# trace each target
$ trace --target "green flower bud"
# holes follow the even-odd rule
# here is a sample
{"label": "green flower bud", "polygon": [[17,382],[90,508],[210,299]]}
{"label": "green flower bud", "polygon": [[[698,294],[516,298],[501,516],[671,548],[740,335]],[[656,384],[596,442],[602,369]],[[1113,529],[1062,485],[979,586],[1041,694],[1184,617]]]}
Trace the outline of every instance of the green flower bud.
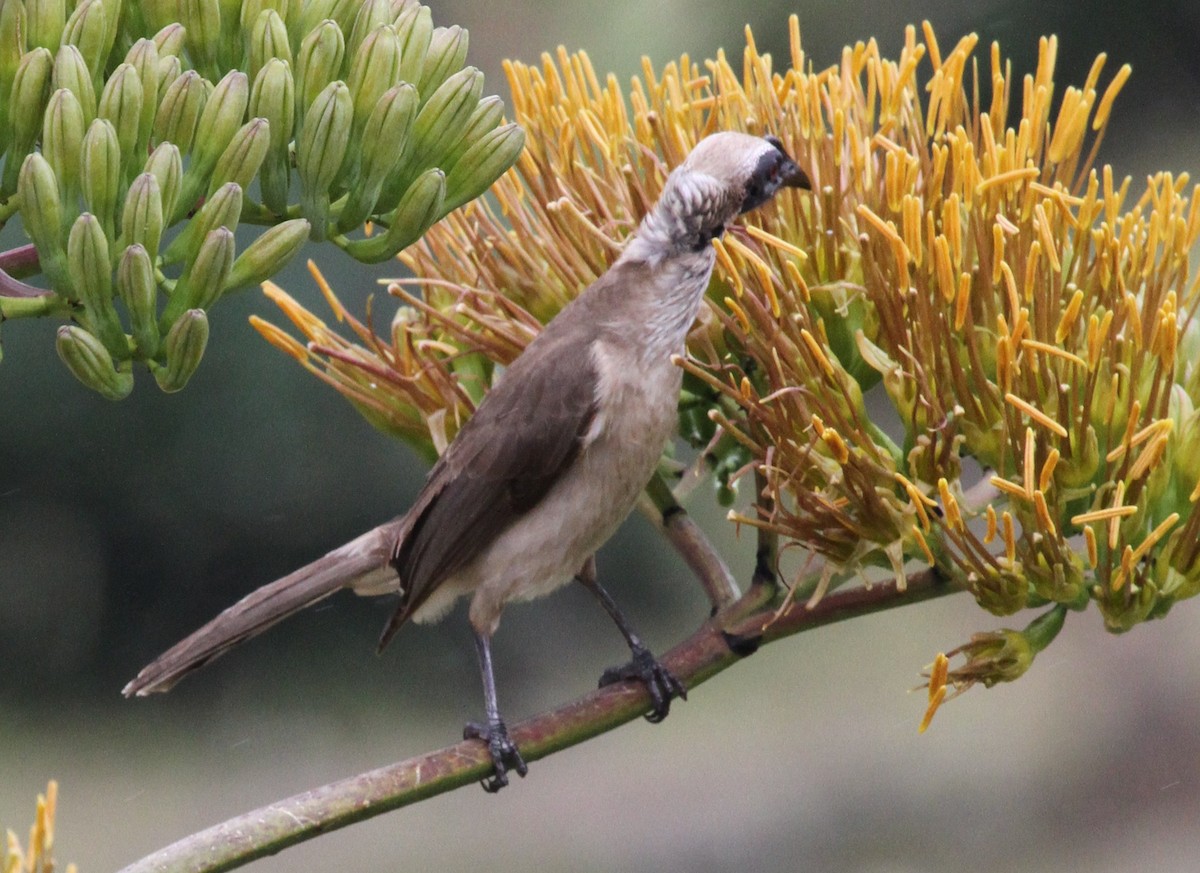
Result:
{"label": "green flower bud", "polygon": [[478,105],[483,87],[483,74],[474,67],[466,67],[448,78],[440,88],[432,94],[420,110],[414,123],[412,152],[406,162],[411,166],[421,169],[437,164],[453,143],[461,138]]}
{"label": "green flower bud", "polygon": [[462,136],[446,150],[438,166],[446,171],[448,175],[467,149],[496,129],[504,119],[504,101],[494,94],[479,101],[462,129]]}
{"label": "green flower bud", "polygon": [[214,79],[218,68],[217,57],[221,36],[221,15],[218,0],[180,0],[178,9],[179,19],[185,30],[186,36],[186,47],[195,67],[204,75]]}
{"label": "green flower bud", "polygon": [[330,191],[346,157],[351,131],[353,108],[349,90],[343,81],[330,82],[306,113],[302,134],[297,145],[296,159],[301,185],[301,208],[312,225],[313,238],[318,241],[325,238]]}
{"label": "green flower bud", "polygon": [[263,12],[273,9],[282,19],[286,15],[291,14],[295,11],[293,7],[312,5],[308,3],[294,3],[289,0],[246,0],[240,3],[239,18],[239,30],[244,34],[251,33]]}
{"label": "green flower bud", "polygon": [[350,32],[357,14],[362,4],[362,0],[334,0],[327,17],[335,21],[343,34]]}
{"label": "green flower bud", "polygon": [[170,243],[163,255],[164,263],[189,262],[194,260],[203,241],[209,232],[221,225],[232,231],[236,229],[240,216],[243,198],[242,188],[235,183],[230,182],[217,189],[206,201],[199,211],[187,223],[184,228]]}
{"label": "green flower bud", "polygon": [[220,81],[209,97],[199,121],[199,130],[204,133],[193,144],[191,160],[184,174],[181,197],[171,221],[176,221],[193,205],[200,194],[209,189],[208,182],[217,161],[242,125],[249,98],[249,84],[245,74],[234,69]]}
{"label": "green flower bud", "polygon": [[145,172],[135,178],[127,193],[121,216],[121,232],[118,242],[118,249],[137,244],[142,246],[153,259],[157,254],[164,225],[164,213],[159,182],[154,174]]}
{"label": "green flower bud", "polygon": [[116,291],[129,313],[135,356],[140,359],[148,359],[157,354],[160,336],[156,308],[157,289],[153,264],[147,251],[140,244],[132,244],[125,249],[117,268],[116,281]]}
{"label": "green flower bud", "polygon": [[509,123],[493,130],[473,144],[456,163],[447,178],[445,202],[442,207],[447,213],[483,194],[494,182],[516,162],[524,146],[525,133],[516,123]]}
{"label": "green flower bud", "polygon": [[36,246],[41,267],[55,289],[66,292],[71,286],[63,240],[63,216],[57,179],[48,161],[39,153],[33,152],[26,157],[20,171],[17,192],[23,228]]}
{"label": "green flower bud", "polygon": [[279,271],[299,252],[309,237],[310,225],[306,219],[294,219],[282,222],[268,229],[250,244],[234,261],[225,285],[224,293],[240,290],[261,283]]}
{"label": "green flower bud", "polygon": [[346,252],[358,260],[367,263],[377,263],[392,258],[401,250],[420,238],[424,233],[441,215],[445,188],[445,175],[440,169],[432,168],[419,176],[409,188],[398,206],[388,217],[390,223],[386,232],[364,239],[354,240],[341,245]]}
{"label": "green flower bud", "polygon": [[104,5],[103,0],[83,0],[70,15],[64,28],[62,42],[77,46],[88,68],[94,86],[98,85],[102,78],[105,62],[111,49],[118,28],[114,26],[119,7],[114,3],[111,15]]}
{"label": "green flower bud", "polygon": [[29,45],[44,47],[52,53],[58,51],[66,21],[66,3],[62,0],[25,0],[27,36]]}
{"label": "green flower bud", "polygon": [[183,25],[177,22],[172,22],[167,24],[154,35],[153,40],[161,57],[181,55],[186,42],[187,33]]}
{"label": "green flower bud", "polygon": [[500,125],[503,120],[504,106],[503,99],[496,95],[490,95],[481,99],[473,110],[460,139],[452,144],[438,164],[449,174],[467,149]]}
{"label": "green flower bud", "polygon": [[106,119],[98,118],[92,122],[83,140],[81,175],[81,186],[84,205],[87,210],[97,216],[106,236],[112,237],[121,181],[121,152],[116,132],[112,124]]}
{"label": "green flower bud", "polygon": [[137,153],[143,103],[143,88],[137,71],[131,64],[122,63],[113,72],[101,93],[97,111],[98,117],[106,118],[113,123],[121,148],[123,165],[132,172],[141,165],[141,158]]}
{"label": "green flower bud", "polygon": [[75,94],[83,109],[85,119],[88,124],[95,118],[97,103],[96,94],[89,69],[80,51],[75,45],[64,43],[60,47],[55,58],[52,82],[52,90],[64,88]]}
{"label": "green flower bud", "polygon": [[76,378],[85,385],[110,400],[121,400],[131,392],[134,378],[130,372],[117,372],[111,356],[102,343],[81,327],[73,325],[64,325],[57,330],[56,349],[61,359]]}
{"label": "green flower bud", "polygon": [[297,57],[295,78],[296,82],[296,117],[304,120],[308,109],[328,85],[336,79],[342,63],[345,47],[342,32],[333,20],[324,20],[303,39]]}
{"label": "green flower bud", "polygon": [[208,233],[200,247],[195,258],[185,269],[173,291],[164,316],[170,322],[186,309],[210,309],[223,293],[235,256],[235,246],[234,235],[229,229],[219,226]]}
{"label": "green flower bud", "polygon": [[428,6],[417,4],[406,7],[396,18],[394,24],[401,42],[401,55],[400,80],[418,86],[433,36],[432,13]]}
{"label": "green flower bud", "polygon": [[53,59],[46,48],[37,48],[23,56],[15,73],[8,110],[8,124],[0,146],[11,141],[11,150],[5,167],[3,179],[3,193],[8,194],[15,190],[20,164],[16,158],[31,152],[41,131],[43,118],[51,90]]}
{"label": "green flower bud", "polygon": [[60,89],[52,94],[44,115],[42,134],[42,153],[54,172],[59,185],[60,201],[69,208],[78,190],[79,172],[85,126],[82,109],[76,96],[66,89]]}
{"label": "green flower bud", "polygon": [[259,73],[269,60],[278,59],[285,61],[290,65],[292,58],[287,28],[282,18],[275,9],[264,9],[254,23],[250,32],[248,73],[251,80],[256,80]]}
{"label": "green flower bud", "polygon": [[372,182],[386,178],[390,174],[406,151],[412,127],[419,105],[419,95],[412,83],[399,83],[380,96],[366,122],[363,133],[364,143],[361,168],[363,178]]}
{"label": "green flower bud", "polygon": [[202,310],[194,309],[183,313],[172,326],[163,343],[166,365],[154,369],[154,376],[159,386],[164,392],[171,393],[182,389],[193,375],[203,356],[208,339],[209,329],[207,317]]}
{"label": "green flower bud", "polygon": [[239,28],[239,23],[243,0],[219,0],[221,29],[217,50],[218,69],[225,70],[243,66],[245,51],[244,41],[247,34]]}
{"label": "green flower bud", "polygon": [[91,330],[114,356],[121,358],[128,356],[128,344],[113,306],[112,269],[107,239],[97,219],[89,213],[83,213],[74,222],[69,237],[67,254],[69,271],[76,292],[85,309],[85,314]]}
{"label": "green flower bud", "polygon": [[400,56],[400,41],[393,27],[389,24],[371,31],[362,42],[354,57],[347,84],[353,97],[354,118],[353,127],[355,138],[360,135],[369,116],[382,94],[399,82]]}
{"label": "green flower bud", "polygon": [[220,185],[232,181],[238,184],[245,190],[254,179],[266,155],[270,142],[270,130],[268,120],[261,118],[254,118],[241,127],[218,160],[213,172],[208,194]]}
{"label": "green flower bud", "polygon": [[270,126],[270,144],[261,169],[260,181],[263,203],[275,214],[282,214],[286,211],[290,176],[289,142],[294,128],[295,108],[294,85],[289,64],[285,61],[275,58],[268,61],[259,72],[251,91],[249,111],[252,116],[266,118]]}
{"label": "green flower bud", "polygon": [[[294,3],[289,8],[287,18],[290,32],[296,33],[311,34],[324,20],[333,18],[332,13],[336,0],[308,0],[298,4]],[[297,14],[296,26],[293,26],[293,14]]]}
{"label": "green flower bud", "polygon": [[382,26],[392,24],[393,18],[390,6],[390,0],[361,0],[350,27],[342,29],[349,34],[346,44],[346,58],[355,58],[360,47],[370,34]]}
{"label": "green flower bud", "polygon": [[182,161],[178,147],[169,142],[164,142],[154,149],[147,160],[142,172],[150,173],[157,179],[161,196],[162,212],[164,216],[172,215],[179,196],[182,182]]}
{"label": "green flower bud", "polygon": [[25,6],[21,3],[6,2],[0,5],[0,100],[10,94],[20,60],[26,51],[26,36],[27,26],[25,18]]}
{"label": "green flower bud", "polygon": [[[161,98],[165,95],[168,88],[182,73],[182,65],[180,59],[172,54],[159,59],[158,66],[158,80],[156,91],[160,98],[154,102],[153,107],[156,121]],[[150,129],[153,133],[153,121]]]}
{"label": "green flower bud", "polygon": [[[415,117],[419,100],[416,88],[407,82],[390,89],[381,96],[366,123],[361,137],[363,148],[359,174],[338,216],[337,229],[343,233],[363,224],[376,209],[384,183],[399,163],[404,152],[412,122]],[[392,203],[382,204],[384,211],[391,209]]]}
{"label": "green flower bud", "polygon": [[208,98],[202,77],[195,70],[188,70],[172,81],[165,92],[158,108],[154,128],[154,139],[158,142],[170,142],[175,144],[183,154],[191,151],[200,117]]}
{"label": "green flower bud", "polygon": [[[146,154],[158,109],[161,78],[160,58],[157,48],[152,40],[143,38],[138,40],[130,49],[126,56],[126,62],[132,65],[136,71],[142,87],[142,108],[139,118],[137,142],[135,154]],[[171,76],[166,82],[173,81],[175,77]]]}
{"label": "green flower bud", "polygon": [[435,28],[433,32],[427,53],[422,67],[418,89],[422,95],[433,95],[450,77],[463,69],[468,51],[468,31],[456,25],[445,28]]}

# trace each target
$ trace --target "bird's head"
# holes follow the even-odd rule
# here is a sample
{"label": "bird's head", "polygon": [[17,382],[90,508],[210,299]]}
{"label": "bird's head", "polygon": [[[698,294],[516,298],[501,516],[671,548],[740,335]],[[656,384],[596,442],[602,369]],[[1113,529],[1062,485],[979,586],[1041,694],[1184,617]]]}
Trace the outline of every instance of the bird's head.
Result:
{"label": "bird's head", "polygon": [[783,187],[812,188],[809,178],[784,150],[781,141],[773,136],[759,137],[737,132],[720,132],[707,137],[695,146],[683,163],[672,172],[665,185],[657,207],[662,230],[668,231],[673,243],[698,252],[722,234],[735,217],[767,202]]}

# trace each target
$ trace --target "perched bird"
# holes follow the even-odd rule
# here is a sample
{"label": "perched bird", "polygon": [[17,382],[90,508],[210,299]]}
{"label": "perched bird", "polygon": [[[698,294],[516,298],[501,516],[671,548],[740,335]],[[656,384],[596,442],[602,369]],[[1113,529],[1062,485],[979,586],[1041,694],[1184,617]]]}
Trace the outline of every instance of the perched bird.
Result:
{"label": "perched bird", "polygon": [[634,677],[646,683],[652,698],[651,721],[666,717],[672,696],[683,696],[686,690],[646,649],[596,582],[592,556],[629,514],[674,430],[682,372],[670,359],[682,352],[716,262],[712,244],[739,215],[770,200],[781,187],[809,188],[809,180],[776,139],[723,131],[704,138],[668,177],[661,195],[611,268],[558,314],[507,369],[435,464],[410,510],[284,578],[255,591],[151,663],[123,690],[126,696],[165,691],[182,677],[290,614],[346,587],[360,594],[399,594],[399,606],[381,635],[381,648],[408,619],[423,622],[439,619],[459,597],[467,596],[485,692],[485,724],[468,724],[463,735],[486,741],[495,771],[484,787],[493,792],[506,784],[509,769],[523,776],[527,767],[509,737],[497,705],[490,644],[506,602],[542,596],[577,577],[597,595],[623,632],[634,656],[629,666],[605,673],[601,683]]}

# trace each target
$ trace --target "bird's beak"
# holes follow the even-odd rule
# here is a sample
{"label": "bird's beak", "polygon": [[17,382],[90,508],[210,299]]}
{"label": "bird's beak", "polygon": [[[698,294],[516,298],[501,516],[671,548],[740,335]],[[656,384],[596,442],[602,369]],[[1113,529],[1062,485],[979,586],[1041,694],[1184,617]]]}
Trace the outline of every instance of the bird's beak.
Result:
{"label": "bird's beak", "polygon": [[812,188],[811,181],[808,176],[793,160],[789,158],[781,169],[781,186],[809,190]]}
{"label": "bird's beak", "polygon": [[784,156],[785,160],[778,170],[778,187],[788,187],[811,190],[811,181],[807,175],[786,152],[780,139],[772,134],[763,137]]}

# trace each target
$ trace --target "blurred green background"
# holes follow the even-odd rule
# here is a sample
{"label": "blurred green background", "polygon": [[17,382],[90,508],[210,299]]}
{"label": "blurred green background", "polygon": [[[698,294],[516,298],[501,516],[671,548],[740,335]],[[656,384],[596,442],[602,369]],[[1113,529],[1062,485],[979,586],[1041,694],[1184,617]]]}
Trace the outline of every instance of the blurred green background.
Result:
{"label": "blurred green background", "polygon": [[[114,869],[186,834],[283,796],[446,744],[482,709],[473,652],[461,610],[437,627],[407,627],[381,659],[371,653],[390,604],[340,596],[242,648],[164,697],[124,702],[118,690],[148,660],[235,599],[406,508],[424,471],[412,454],[369,429],[341,399],[261,341],[245,322],[249,313],[275,314],[256,291],[218,307],[205,364],[182,395],[162,396],[143,372],[132,398],[112,405],[79,386],[56,360],[51,322],[5,324],[0,379],[0,823],[24,831],[47,777],[61,780],[58,856],[89,873]],[[472,788],[352,827],[255,864],[256,871],[458,869],[760,871],[1195,871],[1200,864],[1200,605],[1190,603],[1120,639],[1103,633],[1097,614],[1071,615],[1060,638],[1017,685],[974,691],[941,712],[927,735],[916,735],[925,696],[905,694],[934,654],[998,624],[961,596],[803,635],[765,650],[701,688],[659,728],[639,722],[533,766],[530,777],[493,799]],[[1101,157],[1136,182],[1157,169],[1200,174],[1200,10],[1194,0],[1131,2],[683,2],[455,2],[434,4],[434,23],[469,27],[472,59],[503,94],[502,57],[533,61],[562,42],[627,81],[645,53],[659,66],[685,52],[700,60],[723,48],[738,57],[748,21],[760,46],[786,58],[786,16],[798,12],[806,51],[818,67],[836,62],[844,44],[874,36],[895,57],[906,25],[930,18],[944,47],[970,31],[1000,43],[1019,74],[1033,71],[1040,34],[1059,34],[1059,87],[1081,83],[1096,53],[1109,52],[1107,79],[1125,61],[1135,70],[1117,105]],[[510,609],[496,641],[501,704],[514,722],[591,688],[601,669],[625,656],[619,637],[584,592],[569,589],[544,602]],[[600,573],[658,651],[686,635],[706,614],[698,589],[646,522],[635,518],[600,557]],[[310,251],[353,311],[392,268],[365,269],[330,247]],[[691,506],[745,580],[751,566],[747,547],[699,493]],[[319,313],[326,311],[301,264],[280,282]],[[14,225],[0,239],[7,247],[24,241]]]}

